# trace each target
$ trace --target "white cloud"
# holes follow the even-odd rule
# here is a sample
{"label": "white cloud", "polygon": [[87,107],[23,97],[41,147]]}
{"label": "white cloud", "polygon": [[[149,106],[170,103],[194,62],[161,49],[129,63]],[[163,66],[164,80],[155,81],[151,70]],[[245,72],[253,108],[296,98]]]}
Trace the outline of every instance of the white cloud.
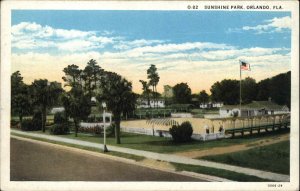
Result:
{"label": "white cloud", "polygon": [[238,64],[238,59],[244,59],[250,63],[252,71],[243,73],[243,76],[249,76],[254,78],[258,81],[276,74],[290,70],[291,64],[289,49],[281,48],[272,48],[252,47],[254,48],[219,50],[206,50],[190,52],[172,52],[168,54],[158,52],[154,53],[147,53],[145,52],[141,55],[129,55],[125,52],[111,52],[107,51],[103,53],[94,51],[80,52],[71,52],[67,54],[58,55],[54,55],[43,53],[36,53],[32,52],[19,54],[12,53],[12,63],[13,71],[20,70],[26,82],[29,83],[38,78],[45,78],[62,82],[61,77],[64,75],[62,71],[64,67],[70,64],[75,64],[84,69],[87,62],[91,59],[95,59],[104,70],[115,71],[133,82],[134,91],[139,92],[141,91],[139,80],[146,78],[146,71],[150,64],[156,64],[161,79],[157,90],[162,91],[163,85],[167,84],[174,85],[181,82],[188,82],[191,88],[196,92],[200,90],[209,88],[214,82],[219,81],[225,78],[237,79],[239,77]]}
{"label": "white cloud", "polygon": [[118,50],[124,50],[131,49],[133,48],[146,46],[154,44],[159,44],[165,42],[161,40],[151,40],[141,39],[137,39],[139,40],[127,41],[121,41],[113,47]]}
{"label": "white cloud", "polygon": [[265,48],[257,47],[253,47],[251,48],[238,49],[224,50],[216,50],[203,52],[199,54],[200,56],[201,57],[208,60],[225,60],[235,58],[249,56],[251,56],[256,57],[254,56],[270,55],[275,53],[278,51],[285,51],[288,49],[282,48]]}
{"label": "white cloud", "polygon": [[[225,44],[221,44],[206,42],[189,42],[176,44],[165,41],[159,40],[138,39],[129,41],[122,37],[101,36],[101,32],[58,29],[48,26],[44,26],[34,23],[28,23],[24,22],[17,25],[12,26],[12,46],[25,51],[19,54],[13,53],[12,58],[13,71],[20,70],[23,76],[25,81],[29,82],[38,78],[47,78],[50,80],[62,81],[63,72],[63,68],[70,64],[75,64],[83,68],[90,59],[95,59],[102,68],[119,73],[124,76],[133,83],[135,91],[140,92],[140,84],[137,80],[146,78],[146,71],[150,64],[155,64],[161,74],[161,78],[159,90],[166,84],[174,85],[182,81],[189,82],[193,89],[210,87],[215,81],[227,78],[235,78],[237,71],[239,59],[244,59],[250,63],[254,71],[250,75],[260,80],[277,72],[290,70],[290,49],[282,48],[265,48],[261,47],[243,48],[236,47]],[[289,28],[289,18],[275,18],[265,21],[268,24],[255,26],[256,28],[245,26],[244,30],[266,31],[271,30],[285,30]],[[37,53],[36,50],[47,50],[47,48],[52,48],[57,50],[61,53],[55,56],[50,53]],[[116,49],[113,50],[105,49],[107,44]],[[99,51],[102,47],[104,51]]]}
{"label": "white cloud", "polygon": [[285,17],[278,18],[276,17],[274,18],[269,20],[265,20],[264,23],[266,24],[262,24],[255,26],[246,26],[242,27],[242,30],[249,31],[254,31],[258,34],[266,33],[281,32],[288,30],[290,30],[292,25],[291,17],[287,16]]}
{"label": "white cloud", "polygon": [[132,49],[127,52],[129,54],[133,52],[136,54],[139,53],[139,54],[150,53],[164,53],[181,52],[193,50],[197,50],[198,51],[206,49],[230,49],[234,48],[233,46],[229,46],[225,44],[220,44],[205,42],[192,42],[194,43],[186,42],[188,43],[174,44],[161,44],[153,46],[148,46],[140,47]]}
{"label": "white cloud", "polygon": [[25,49],[51,48],[56,48],[63,51],[85,51],[98,48],[103,48],[105,45],[114,43],[114,37],[98,36],[96,31],[83,31],[71,29],[72,30],[59,29],[53,28],[49,26],[43,26],[39,24],[35,23],[25,22],[20,23],[12,26],[11,30],[12,38],[12,48]]}

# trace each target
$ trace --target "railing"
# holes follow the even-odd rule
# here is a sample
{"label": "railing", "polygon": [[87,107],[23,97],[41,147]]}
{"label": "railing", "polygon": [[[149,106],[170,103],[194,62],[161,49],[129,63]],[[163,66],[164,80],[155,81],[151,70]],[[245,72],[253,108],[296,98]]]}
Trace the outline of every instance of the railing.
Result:
{"label": "railing", "polygon": [[257,132],[259,134],[263,129],[266,132],[278,130],[283,128],[287,129],[290,125],[290,122],[284,122],[282,123],[270,124],[257,126],[253,126],[241,128],[235,128],[227,129],[225,130],[225,134],[231,134],[233,138],[237,132],[238,133],[242,136],[244,136],[245,133],[250,133],[251,136],[254,132]]}

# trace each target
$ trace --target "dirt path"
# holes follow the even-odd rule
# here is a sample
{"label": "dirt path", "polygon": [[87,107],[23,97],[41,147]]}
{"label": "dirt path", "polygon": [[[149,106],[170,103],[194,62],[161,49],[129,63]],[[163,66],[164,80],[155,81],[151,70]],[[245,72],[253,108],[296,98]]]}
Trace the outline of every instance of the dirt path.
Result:
{"label": "dirt path", "polygon": [[242,144],[224,147],[217,147],[205,150],[197,151],[191,151],[174,153],[177,155],[183,156],[191,158],[197,158],[212,155],[217,155],[222,154],[229,153],[251,149],[257,147],[268,145],[269,145],[283,141],[289,140],[289,134],[285,134],[277,137],[268,138],[257,141],[251,142],[253,143]]}

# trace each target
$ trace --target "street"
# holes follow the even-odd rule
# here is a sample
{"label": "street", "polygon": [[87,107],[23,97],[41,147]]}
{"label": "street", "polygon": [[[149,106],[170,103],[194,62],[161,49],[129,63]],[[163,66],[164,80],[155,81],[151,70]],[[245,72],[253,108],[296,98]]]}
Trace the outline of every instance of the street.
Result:
{"label": "street", "polygon": [[11,181],[196,181],[198,182],[202,180],[191,177],[168,172],[153,169],[110,159],[102,157],[85,154],[72,150],[66,150],[61,148],[57,148],[47,145],[11,138],[11,162],[10,166],[11,174]]}

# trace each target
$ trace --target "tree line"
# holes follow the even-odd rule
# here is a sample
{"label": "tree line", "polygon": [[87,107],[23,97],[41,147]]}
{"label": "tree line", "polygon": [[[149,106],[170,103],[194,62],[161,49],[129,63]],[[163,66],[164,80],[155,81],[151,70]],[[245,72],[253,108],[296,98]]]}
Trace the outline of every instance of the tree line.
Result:
{"label": "tree line", "polygon": [[72,117],[75,127],[75,136],[77,136],[80,121],[87,119],[91,112],[91,97],[96,97],[99,104],[98,107],[102,107],[101,103],[105,102],[109,111],[114,115],[116,144],[121,144],[120,135],[120,125],[122,113],[130,112],[134,110],[135,106],[136,96],[132,91],[132,83],[127,80],[120,75],[114,72],[106,71],[99,66],[95,60],[91,59],[83,70],[76,65],[69,65],[62,70],[65,74],[62,78],[65,83],[65,85],[70,87],[70,91],[64,91],[59,82],[50,82],[46,79],[41,79],[35,80],[32,84],[28,85],[23,82],[23,78],[18,70],[11,75],[11,91],[12,102],[11,100],[12,115],[18,115],[21,126],[23,116],[33,114],[33,112],[38,111],[42,113],[42,129],[45,133],[45,124],[47,116],[47,112],[56,104],[58,103],[64,106],[66,118]]}
{"label": "tree line", "polygon": [[[242,103],[245,104],[250,103],[255,100],[258,101],[265,101],[270,99],[274,102],[280,105],[286,105],[290,108],[291,98],[291,71],[279,74],[273,77],[262,80],[257,83],[255,79],[248,77],[241,81]],[[239,104],[240,94],[240,81],[236,80],[228,79],[223,79],[225,80],[215,82],[210,88],[211,96],[204,90],[200,91],[199,94],[192,94],[190,88],[187,83],[181,83],[177,84],[173,87],[173,91],[174,95],[173,100],[175,103],[179,103],[184,104],[192,103],[192,98],[197,98],[199,103],[206,103],[210,101],[217,102],[222,102],[227,105]]]}
{"label": "tree line", "polygon": [[[291,98],[291,73],[290,71],[286,73],[282,73],[267,79],[262,80],[257,83],[255,79],[248,77],[241,81],[242,103],[244,104],[252,102],[254,100],[261,101],[265,101],[269,99],[276,103],[280,105],[286,105],[290,108]],[[220,81],[213,84],[210,90],[211,92],[211,101],[221,101],[225,103],[230,105],[239,103],[239,80],[234,80],[227,79]]]}
{"label": "tree line", "polygon": [[[92,59],[87,62],[85,69],[80,69],[76,64],[69,65],[63,69],[64,75],[62,78],[66,86],[70,87],[70,91],[65,91],[58,82],[54,81],[51,82],[46,79],[36,79],[29,85],[25,84],[22,75],[18,70],[11,75],[11,114],[19,117],[20,124],[22,125],[23,116],[32,115],[36,112],[41,113],[42,122],[41,127],[42,131],[45,132],[45,127],[47,114],[54,105],[63,105],[65,109],[65,119],[72,118],[75,126],[75,137],[77,135],[80,122],[87,119],[91,112],[92,103],[91,98],[94,97],[99,101],[97,107],[101,107],[101,103],[105,102],[109,111],[112,112],[115,125],[115,132],[116,142],[120,144],[120,128],[121,116],[134,111],[137,95],[132,90],[132,83],[120,75],[114,72],[106,71],[100,67],[96,61]],[[262,80],[257,83],[253,78],[248,77],[242,80],[242,103],[249,103],[254,100],[268,100],[270,97],[276,103],[281,105],[285,104],[290,107],[291,91],[291,72],[287,72]],[[199,94],[192,94],[191,89],[187,83],[178,83],[173,88],[173,95],[172,103],[187,104],[192,103],[192,98],[197,98],[200,103],[205,103],[209,101],[222,102],[225,104],[239,104],[239,80],[225,79],[213,84],[210,89],[211,96],[203,89]],[[160,78],[155,65],[151,65],[147,71],[147,77],[148,81],[140,80],[143,91],[142,96],[146,97],[149,103],[151,96],[156,102],[160,95],[157,91],[157,86]]]}

